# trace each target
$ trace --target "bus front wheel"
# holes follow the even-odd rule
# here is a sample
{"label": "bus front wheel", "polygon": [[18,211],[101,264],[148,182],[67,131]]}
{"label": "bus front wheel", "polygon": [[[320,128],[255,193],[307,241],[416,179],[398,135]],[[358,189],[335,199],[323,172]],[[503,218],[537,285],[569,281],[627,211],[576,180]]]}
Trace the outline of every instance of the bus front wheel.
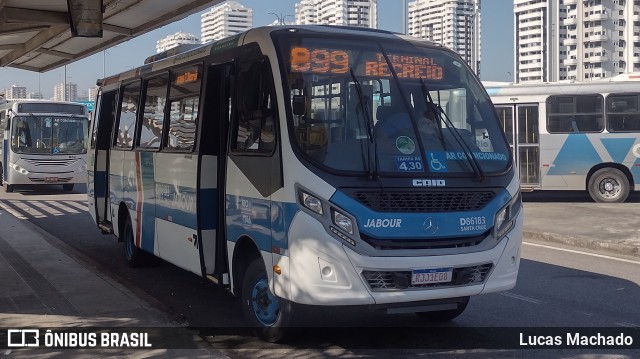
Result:
{"label": "bus front wheel", "polygon": [[282,341],[287,333],[286,329],[291,321],[292,313],[292,303],[273,294],[269,287],[269,283],[264,263],[260,257],[251,262],[245,273],[242,285],[241,297],[244,316],[247,323],[257,337],[266,342],[278,342]]}
{"label": "bus front wheel", "polygon": [[595,202],[608,203],[617,203],[624,202],[629,195],[630,187],[628,179],[620,170],[613,168],[602,168],[597,171],[590,177],[588,185],[589,194]]}
{"label": "bus front wheel", "polygon": [[10,193],[14,191],[14,186],[10,184],[9,185],[6,181],[2,183],[5,190],[5,192]]}
{"label": "bus front wheel", "polygon": [[417,312],[416,315],[425,320],[432,322],[444,322],[449,321],[457,317],[463,313],[467,306],[469,301],[470,297],[463,297],[461,301],[457,303],[458,307],[455,309],[435,311],[423,312]]}

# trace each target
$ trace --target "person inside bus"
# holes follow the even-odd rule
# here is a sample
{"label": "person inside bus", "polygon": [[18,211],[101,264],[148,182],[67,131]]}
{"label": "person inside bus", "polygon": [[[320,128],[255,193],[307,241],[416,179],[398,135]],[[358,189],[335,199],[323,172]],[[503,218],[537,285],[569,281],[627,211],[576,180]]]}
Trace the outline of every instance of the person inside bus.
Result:
{"label": "person inside bus", "polygon": [[416,116],[417,120],[418,128],[421,134],[430,136],[437,135],[438,128],[440,127],[437,115],[434,110],[433,106],[427,106],[427,108],[421,112],[420,116]]}

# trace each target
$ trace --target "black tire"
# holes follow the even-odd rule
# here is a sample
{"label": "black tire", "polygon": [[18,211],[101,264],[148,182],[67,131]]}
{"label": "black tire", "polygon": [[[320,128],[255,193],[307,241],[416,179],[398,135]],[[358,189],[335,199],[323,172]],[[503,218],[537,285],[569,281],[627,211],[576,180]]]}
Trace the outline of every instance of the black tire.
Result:
{"label": "black tire", "polygon": [[121,235],[123,236],[124,248],[125,259],[129,266],[134,268],[139,267],[144,265],[146,260],[145,259],[146,253],[139,248],[135,246],[135,238],[132,226],[131,220],[128,215],[123,227],[123,231]]}
{"label": "black tire", "polygon": [[602,168],[597,171],[589,178],[588,187],[589,194],[595,202],[606,203],[617,203],[624,202],[627,198],[630,191],[630,187],[628,179],[620,170],[613,168]]}
{"label": "black tire", "polygon": [[463,297],[459,303],[458,301],[458,308],[456,309],[438,311],[422,312],[417,312],[416,315],[425,320],[432,322],[444,322],[449,321],[454,319],[463,313],[467,306],[469,301],[470,297]]}
{"label": "black tire", "polygon": [[14,185],[11,185],[6,182],[3,182],[3,186],[5,190],[6,193],[10,193],[14,191]]}
{"label": "black tire", "polygon": [[71,192],[73,190],[74,186],[74,184],[63,184],[62,186],[64,191],[67,192]]}
{"label": "black tire", "polygon": [[276,296],[270,290],[265,266],[261,258],[257,258],[251,262],[247,269],[243,278],[241,296],[244,316],[248,326],[252,328],[255,335],[263,341],[275,343],[283,341],[289,335],[287,328],[291,322],[292,314],[292,303]]}

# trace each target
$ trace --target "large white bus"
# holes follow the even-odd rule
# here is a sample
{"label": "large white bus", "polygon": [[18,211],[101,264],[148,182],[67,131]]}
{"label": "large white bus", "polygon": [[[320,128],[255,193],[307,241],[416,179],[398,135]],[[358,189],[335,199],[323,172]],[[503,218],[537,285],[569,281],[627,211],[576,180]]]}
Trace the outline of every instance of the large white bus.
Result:
{"label": "large white bus", "polygon": [[12,192],[17,186],[51,184],[60,184],[66,192],[73,190],[74,184],[86,183],[86,157],[89,121],[86,106],[78,103],[35,100],[7,100],[0,104],[0,119],[2,146],[0,158],[2,162],[2,179],[5,192]]}
{"label": "large white bus", "polygon": [[[164,53],[151,58],[141,67],[101,80],[94,116],[90,148],[88,198],[92,216],[103,232],[113,232],[124,244],[126,260],[136,267],[150,253],[219,284],[241,298],[247,322],[263,340],[276,341],[291,327],[295,303],[324,306],[361,305],[397,313],[415,312],[429,320],[450,320],[463,312],[471,296],[510,289],[515,285],[519,268],[523,218],[519,183],[507,142],[491,103],[479,80],[457,54],[432,43],[384,31],[324,26],[285,26],[259,28],[173,56]],[[437,113],[438,127],[428,134],[420,118],[427,108]]]}
{"label": "large white bus", "polygon": [[499,114],[500,122],[507,136],[518,168],[523,191],[540,190],[587,190],[595,202],[624,202],[631,191],[640,190],[640,81],[627,79],[625,80],[613,79],[579,83],[564,82],[537,84],[484,84]]}

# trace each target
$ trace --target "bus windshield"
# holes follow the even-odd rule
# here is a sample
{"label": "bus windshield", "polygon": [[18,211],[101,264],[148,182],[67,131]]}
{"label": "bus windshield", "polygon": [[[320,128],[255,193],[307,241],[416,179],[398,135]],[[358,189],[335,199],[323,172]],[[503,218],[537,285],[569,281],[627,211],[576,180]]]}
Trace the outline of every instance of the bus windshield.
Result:
{"label": "bus windshield", "polygon": [[457,175],[475,173],[480,175],[505,171],[510,162],[510,151],[490,102],[477,79],[459,57],[446,51],[405,41],[380,41],[363,38],[357,40],[299,36],[294,38],[281,38],[278,47],[283,61],[290,104],[291,131],[292,141],[307,159],[319,166],[343,173],[353,172],[397,176],[429,173]]}
{"label": "bus windshield", "polygon": [[14,152],[24,154],[82,154],[86,152],[85,138],[88,132],[88,119],[85,117],[78,117],[55,115],[21,115],[13,118],[11,126],[11,147]]}

